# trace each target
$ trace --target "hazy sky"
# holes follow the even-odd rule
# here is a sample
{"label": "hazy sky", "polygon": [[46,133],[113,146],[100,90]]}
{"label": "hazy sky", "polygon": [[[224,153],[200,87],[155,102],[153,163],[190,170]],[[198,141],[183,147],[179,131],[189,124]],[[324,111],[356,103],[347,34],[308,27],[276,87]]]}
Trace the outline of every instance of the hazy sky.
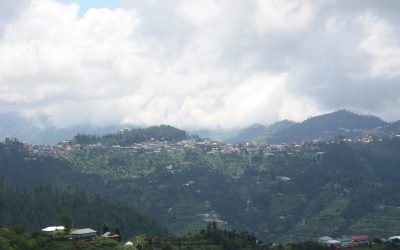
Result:
{"label": "hazy sky", "polygon": [[0,112],[16,112],[26,115],[48,115],[53,123],[61,127],[85,123],[98,124],[132,123],[140,125],[169,124],[184,128],[220,127],[225,128],[243,127],[253,123],[267,124],[285,118],[299,121],[313,115],[344,108],[359,112],[378,115],[389,121],[400,119],[400,4],[398,0],[168,0],[80,0],[0,0]]}

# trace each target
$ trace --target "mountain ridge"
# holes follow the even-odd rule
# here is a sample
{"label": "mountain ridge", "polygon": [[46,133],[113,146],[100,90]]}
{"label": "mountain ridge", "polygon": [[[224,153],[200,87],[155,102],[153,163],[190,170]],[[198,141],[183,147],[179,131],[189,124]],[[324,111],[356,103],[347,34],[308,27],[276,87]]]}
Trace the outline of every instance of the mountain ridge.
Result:
{"label": "mountain ridge", "polygon": [[[269,125],[257,124],[257,123],[241,129],[226,130],[222,129],[204,129],[189,131],[192,135],[197,135],[201,137],[224,141],[228,143],[255,142],[282,143],[288,143],[301,142],[315,140],[331,140],[340,135],[356,138],[368,134],[382,136],[386,134],[392,135],[400,133],[400,121],[388,123],[376,116],[359,114],[346,110],[340,110],[333,112],[312,117],[297,123],[287,120],[278,121]],[[31,143],[38,144],[55,144],[63,140],[70,140],[78,134],[94,135],[101,136],[113,133],[117,133],[126,128],[132,129],[141,128],[137,126],[126,126],[118,125],[112,126],[96,127],[89,125],[84,125],[61,129],[52,126],[47,117],[41,117],[35,120],[21,117],[11,113],[0,113],[0,139],[10,138],[14,138]]]}
{"label": "mountain ridge", "polygon": [[339,110],[334,112],[312,117],[294,125],[273,135],[268,141],[270,143],[296,143],[317,140],[327,141],[332,140],[341,135],[354,138],[369,134],[376,134],[389,124],[380,118],[375,116],[358,114],[347,110]]}

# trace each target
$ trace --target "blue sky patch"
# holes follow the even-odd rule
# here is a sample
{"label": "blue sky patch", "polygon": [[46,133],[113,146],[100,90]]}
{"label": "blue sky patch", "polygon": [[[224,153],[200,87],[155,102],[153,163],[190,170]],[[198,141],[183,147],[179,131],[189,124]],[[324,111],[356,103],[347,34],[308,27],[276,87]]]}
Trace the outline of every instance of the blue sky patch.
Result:
{"label": "blue sky patch", "polygon": [[75,3],[79,4],[80,7],[79,12],[79,16],[83,16],[86,12],[88,9],[95,8],[107,8],[113,10],[119,7],[119,0],[61,0],[62,2],[69,3]]}

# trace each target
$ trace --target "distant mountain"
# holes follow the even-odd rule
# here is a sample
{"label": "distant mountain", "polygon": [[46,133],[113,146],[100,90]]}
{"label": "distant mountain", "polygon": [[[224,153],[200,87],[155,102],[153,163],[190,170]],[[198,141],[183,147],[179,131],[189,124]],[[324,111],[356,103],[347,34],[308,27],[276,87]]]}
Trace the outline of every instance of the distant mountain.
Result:
{"label": "distant mountain", "polygon": [[349,137],[358,137],[367,134],[372,134],[376,133],[389,124],[375,116],[358,114],[345,110],[339,110],[339,111],[310,118],[300,123],[298,123],[273,135],[268,141],[270,143],[286,143],[301,142],[315,140],[323,140],[323,141],[335,139],[337,136],[342,135]]}
{"label": "distant mountain", "polygon": [[95,127],[88,125],[75,126],[63,129],[54,127],[47,117],[43,116],[33,119],[26,118],[10,113],[0,113],[0,142],[6,138],[16,138],[22,141],[37,144],[55,144],[63,140],[71,140],[77,133],[82,133],[102,135],[120,130],[124,128],[124,126],[111,126]]}
{"label": "distant mountain", "polygon": [[384,131],[386,135],[400,135],[400,121],[396,121],[398,122],[390,123],[386,126],[385,125]]}
{"label": "distant mountain", "polygon": [[254,141],[258,139],[266,133],[267,127],[263,125],[259,124],[254,124],[249,127],[239,130],[237,135],[233,137],[226,140],[227,143],[232,143],[247,142]]}
{"label": "distant mountain", "polygon": [[192,133],[197,135],[202,138],[206,138],[223,141],[227,143],[254,142],[253,141],[265,142],[269,137],[282,130],[286,129],[294,124],[294,122],[287,120],[281,120],[283,121],[276,122],[268,126],[260,124],[254,124],[248,127],[241,129],[226,130],[220,129],[213,130],[207,129],[192,131]]}
{"label": "distant mountain", "polygon": [[226,142],[230,143],[249,142],[255,141],[264,142],[270,137],[274,135],[276,133],[282,130],[286,129],[295,124],[294,122],[288,120],[284,120],[272,124],[268,126],[266,126],[259,124],[255,124],[251,126],[238,131],[237,135],[233,137],[226,140]]}
{"label": "distant mountain", "polygon": [[198,130],[193,130],[189,132],[192,134],[193,134],[197,135],[202,138],[206,138],[216,140],[223,141],[227,141],[232,138],[236,137],[239,133],[240,131],[236,129],[227,130],[221,129],[202,129]]}

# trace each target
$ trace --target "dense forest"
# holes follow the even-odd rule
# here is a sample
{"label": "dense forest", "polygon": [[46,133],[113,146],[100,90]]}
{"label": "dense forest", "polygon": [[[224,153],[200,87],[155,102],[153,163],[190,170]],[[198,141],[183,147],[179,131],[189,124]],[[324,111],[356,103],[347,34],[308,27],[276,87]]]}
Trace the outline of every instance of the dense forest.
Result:
{"label": "dense forest", "polygon": [[114,145],[129,146],[135,143],[139,143],[144,141],[153,139],[154,140],[177,141],[183,140],[187,138],[187,132],[168,125],[161,125],[159,126],[154,126],[146,128],[133,128],[121,130],[119,133],[112,133],[104,135],[79,134],[75,136],[73,141],[74,143],[83,145],[100,143],[104,145]]}
{"label": "dense forest", "polygon": [[101,232],[102,225],[105,224],[112,230],[118,229],[125,238],[135,234],[146,233],[150,233],[156,235],[167,235],[166,230],[150,219],[141,215],[136,211],[130,207],[111,203],[97,195],[92,197],[81,191],[75,191],[71,192],[55,189],[48,185],[38,187],[29,192],[26,188],[14,190],[0,185],[0,225],[11,226],[17,226],[36,231],[49,226],[60,225],[64,225],[67,218],[69,228],[85,228],[89,227]]}

